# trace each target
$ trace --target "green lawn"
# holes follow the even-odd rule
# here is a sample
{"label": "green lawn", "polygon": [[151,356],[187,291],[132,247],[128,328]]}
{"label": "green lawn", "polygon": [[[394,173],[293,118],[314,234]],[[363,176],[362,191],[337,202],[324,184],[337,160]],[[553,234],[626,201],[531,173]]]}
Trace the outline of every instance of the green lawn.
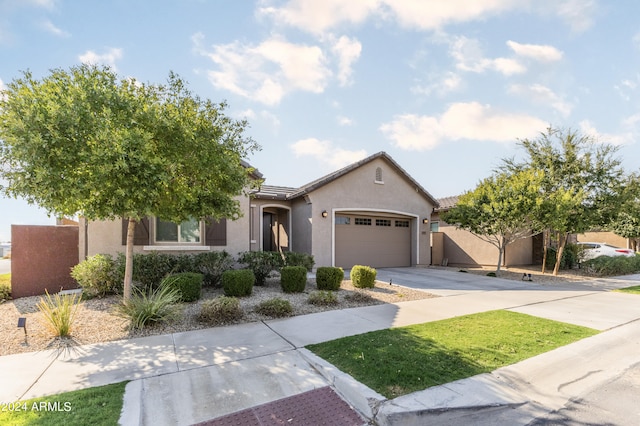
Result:
{"label": "green lawn", "polygon": [[640,286],[630,286],[632,287],[628,287],[614,290],[614,291],[619,292],[634,294],[640,294]]}
{"label": "green lawn", "polygon": [[599,333],[595,330],[508,311],[492,311],[487,312],[410,326],[377,331],[308,346],[307,348],[384,396],[390,398],[494,370]]}
{"label": "green lawn", "polygon": [[115,384],[92,388],[7,404],[3,402],[0,412],[0,425],[22,426],[20,425],[81,426],[89,425],[94,426],[117,425],[123,405],[124,390],[127,381]]}
{"label": "green lawn", "polygon": [[6,284],[10,286],[11,282],[11,273],[7,273],[5,274],[0,274],[0,284]]}

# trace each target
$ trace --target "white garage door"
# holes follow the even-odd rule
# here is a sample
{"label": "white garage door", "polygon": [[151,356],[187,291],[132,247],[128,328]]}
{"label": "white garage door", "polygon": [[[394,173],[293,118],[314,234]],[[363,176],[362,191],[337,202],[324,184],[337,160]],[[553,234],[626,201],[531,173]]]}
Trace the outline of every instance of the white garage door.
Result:
{"label": "white garage door", "polygon": [[349,268],[357,264],[375,267],[402,267],[411,265],[411,220],[407,218],[355,215],[347,214],[343,215],[337,214],[335,218],[335,262],[338,267]]}

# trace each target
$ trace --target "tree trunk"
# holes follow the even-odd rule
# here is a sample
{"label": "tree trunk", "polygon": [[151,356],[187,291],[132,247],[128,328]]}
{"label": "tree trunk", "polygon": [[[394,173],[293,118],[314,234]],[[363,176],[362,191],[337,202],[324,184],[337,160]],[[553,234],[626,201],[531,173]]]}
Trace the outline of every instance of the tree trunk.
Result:
{"label": "tree trunk", "polygon": [[499,274],[501,270],[501,266],[503,258],[503,254],[505,249],[504,242],[501,242],[498,247],[499,251],[498,261],[497,264],[496,275],[500,275]]}
{"label": "tree trunk", "polygon": [[550,243],[551,230],[548,230],[543,233],[543,252],[542,269],[542,273],[543,275],[546,271],[546,264],[548,252],[548,247]]}
{"label": "tree trunk", "polygon": [[135,226],[136,222],[134,218],[129,217],[128,221],[125,257],[126,258],[125,267],[124,284],[124,288],[123,293],[124,303],[126,303],[130,300],[132,292],[133,259],[133,249]]}
{"label": "tree trunk", "polygon": [[568,233],[560,233],[559,236],[557,255],[556,262],[553,272],[553,276],[557,276],[562,258],[562,257],[566,243],[568,239]]}

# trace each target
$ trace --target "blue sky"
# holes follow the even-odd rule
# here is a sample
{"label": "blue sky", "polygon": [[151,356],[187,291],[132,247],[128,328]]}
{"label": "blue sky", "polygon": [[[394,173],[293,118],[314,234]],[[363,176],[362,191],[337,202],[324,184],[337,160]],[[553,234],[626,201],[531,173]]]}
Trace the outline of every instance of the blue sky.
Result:
{"label": "blue sky", "polygon": [[[535,136],[549,125],[577,130],[618,146],[627,171],[637,170],[640,153],[640,2],[629,0],[346,0],[214,0],[116,0],[112,1],[0,0],[0,88],[28,69],[40,78],[54,68],[66,68],[82,62],[109,64],[122,76],[161,84],[172,70],[189,82],[190,89],[202,97],[229,103],[228,115],[247,118],[252,126],[248,132],[263,148],[249,159],[272,185],[298,186],[378,151],[386,151],[435,197],[446,197],[471,189],[506,157],[518,155],[517,139]],[[23,201],[0,198],[0,241],[10,240],[10,223],[52,224],[55,220]]]}

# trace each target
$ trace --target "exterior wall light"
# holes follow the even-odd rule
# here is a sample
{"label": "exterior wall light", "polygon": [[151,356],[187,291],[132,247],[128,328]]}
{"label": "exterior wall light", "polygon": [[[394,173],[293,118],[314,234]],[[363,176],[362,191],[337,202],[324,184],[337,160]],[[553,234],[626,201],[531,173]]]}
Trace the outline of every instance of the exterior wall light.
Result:
{"label": "exterior wall light", "polygon": [[328,212],[325,210],[323,210],[321,214],[323,218],[327,218],[328,216]]}
{"label": "exterior wall light", "polygon": [[428,219],[427,218],[423,218],[422,222],[423,224],[427,224],[428,223]]}

